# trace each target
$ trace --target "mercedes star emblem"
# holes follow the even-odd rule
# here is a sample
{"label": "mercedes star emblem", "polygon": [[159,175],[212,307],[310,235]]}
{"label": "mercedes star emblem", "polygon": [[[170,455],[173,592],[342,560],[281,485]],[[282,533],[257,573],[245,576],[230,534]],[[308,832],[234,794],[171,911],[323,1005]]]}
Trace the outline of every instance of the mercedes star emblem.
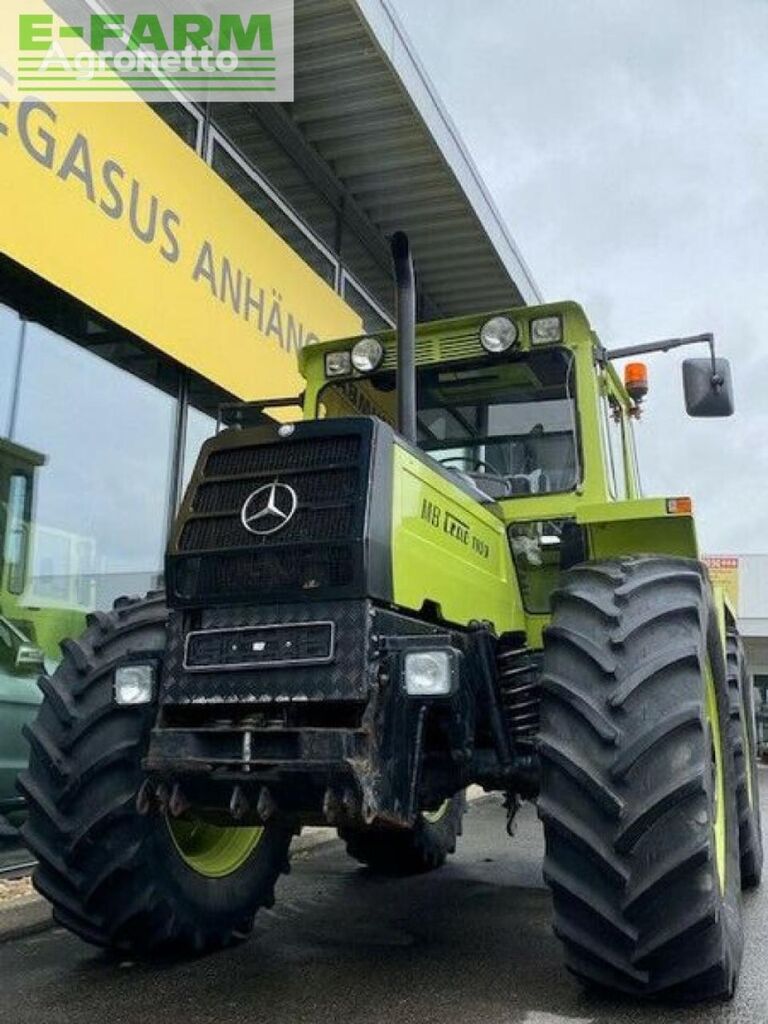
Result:
{"label": "mercedes star emblem", "polygon": [[298,499],[296,492],[288,485],[276,481],[262,486],[249,495],[242,507],[241,514],[241,521],[244,528],[253,534],[263,536],[274,533],[285,527],[297,511]]}

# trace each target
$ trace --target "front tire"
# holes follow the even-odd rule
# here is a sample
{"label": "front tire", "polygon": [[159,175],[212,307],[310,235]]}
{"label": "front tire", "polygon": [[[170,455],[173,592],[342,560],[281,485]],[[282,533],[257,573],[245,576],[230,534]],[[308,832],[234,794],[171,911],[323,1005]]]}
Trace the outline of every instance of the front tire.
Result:
{"label": "front tire", "polygon": [[664,557],[637,557],[579,566],[565,573],[553,600],[553,620],[545,635],[540,751],[542,771],[539,810],[546,836],[545,877],[552,891],[555,930],[562,941],[568,968],[586,983],[643,997],[663,996],[689,1001],[733,995],[742,951],[738,830],[732,750],[727,735],[729,716],[724,656],[707,581],[698,562]]}
{"label": "front tire", "polygon": [[339,828],[339,836],[346,843],[347,853],[379,874],[401,876],[420,874],[442,867],[449,855],[455,851],[457,838],[461,835],[466,804],[465,795],[463,791],[446,801],[434,811],[422,812],[412,829],[378,828],[374,827],[357,829]]}
{"label": "front tire", "polygon": [[161,593],[138,601],[119,601],[112,613],[95,613],[80,640],[62,642],[63,659],[53,676],[40,679],[44,698],[37,719],[27,730],[31,751],[29,767],[18,783],[29,804],[29,816],[22,830],[24,841],[40,862],[32,878],[37,890],[52,903],[55,920],[89,943],[138,956],[200,954],[248,937],[257,908],[274,902],[273,889],[280,872],[287,869],[291,831],[278,823],[253,831],[244,843],[242,829],[214,830],[193,818],[169,820],[163,815],[139,816],[135,799],[143,780],[141,762],[156,715],[155,705],[117,706],[113,698],[114,667],[124,658],[161,661],[165,645],[166,607]]}

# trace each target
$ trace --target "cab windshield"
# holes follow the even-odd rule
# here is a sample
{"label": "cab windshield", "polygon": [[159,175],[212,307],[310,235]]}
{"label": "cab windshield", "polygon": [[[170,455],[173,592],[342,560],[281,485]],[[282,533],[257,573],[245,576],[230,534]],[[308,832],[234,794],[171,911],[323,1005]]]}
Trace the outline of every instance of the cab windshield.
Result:
{"label": "cab windshield", "polygon": [[[574,356],[567,350],[550,348],[491,363],[482,361],[419,367],[417,377],[418,445],[446,467],[471,478],[473,483],[495,497],[572,491],[580,480],[574,390]],[[394,425],[396,416],[395,373],[390,371],[363,378],[326,385],[320,396],[321,416],[376,415]]]}

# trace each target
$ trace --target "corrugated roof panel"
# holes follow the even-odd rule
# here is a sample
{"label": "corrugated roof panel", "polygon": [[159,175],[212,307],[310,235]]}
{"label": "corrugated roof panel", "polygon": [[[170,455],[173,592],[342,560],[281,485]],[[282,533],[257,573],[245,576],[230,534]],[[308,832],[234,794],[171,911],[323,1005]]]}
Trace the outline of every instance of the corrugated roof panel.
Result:
{"label": "corrugated roof panel", "polygon": [[295,0],[295,101],[281,109],[292,129],[282,138],[276,118],[269,121],[263,105],[219,105],[215,117],[223,130],[309,225],[329,240],[334,209],[344,205],[350,226],[345,229],[342,256],[363,285],[389,307],[391,303],[386,237],[399,228],[410,234],[421,287],[433,315],[449,315],[537,300],[538,291],[469,156],[405,36],[387,0]]}

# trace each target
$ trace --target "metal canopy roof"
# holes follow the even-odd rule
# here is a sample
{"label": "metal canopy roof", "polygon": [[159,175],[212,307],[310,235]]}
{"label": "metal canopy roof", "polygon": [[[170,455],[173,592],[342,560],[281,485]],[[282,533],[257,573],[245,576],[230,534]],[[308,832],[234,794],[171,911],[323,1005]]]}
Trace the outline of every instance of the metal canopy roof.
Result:
{"label": "metal canopy roof", "polygon": [[451,315],[541,301],[540,293],[466,149],[425,73],[387,0],[297,0],[295,7],[295,102],[287,108],[292,121],[328,164],[363,214],[385,237],[400,228],[410,235],[421,289],[439,314]]}
{"label": "metal canopy roof", "polygon": [[337,249],[336,224],[342,218],[341,261],[385,308],[391,309],[392,288],[387,238],[397,229],[406,231],[412,239],[423,320],[540,301],[540,294],[477,171],[386,0],[295,0],[295,101],[291,104],[214,104],[213,121],[329,248]]}
{"label": "metal canopy roof", "polygon": [[[341,252],[341,263],[383,307],[391,309],[391,277],[387,238],[398,228],[410,234],[416,264],[422,319],[474,312],[541,300],[540,293],[483,182],[387,0],[295,0],[295,101],[291,104],[263,103],[210,104],[212,121],[280,195],[329,252]],[[68,20],[85,5],[95,9],[105,0],[48,0]],[[302,245],[289,226],[277,226],[293,244]]]}

